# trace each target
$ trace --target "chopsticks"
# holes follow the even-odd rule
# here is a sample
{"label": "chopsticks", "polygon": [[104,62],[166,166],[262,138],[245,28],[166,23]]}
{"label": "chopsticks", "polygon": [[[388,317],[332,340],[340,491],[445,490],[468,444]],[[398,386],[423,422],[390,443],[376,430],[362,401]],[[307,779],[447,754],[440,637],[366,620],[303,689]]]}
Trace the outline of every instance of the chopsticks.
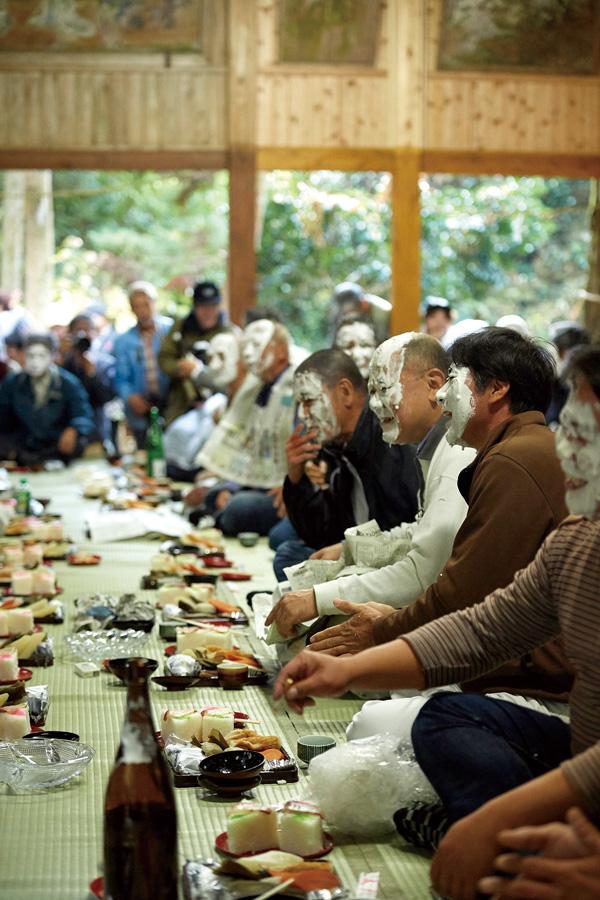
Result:
{"label": "chopsticks", "polygon": [[259,895],[255,900],[266,900],[270,897],[280,892],[293,883],[294,879],[291,878],[279,884],[278,884]]}

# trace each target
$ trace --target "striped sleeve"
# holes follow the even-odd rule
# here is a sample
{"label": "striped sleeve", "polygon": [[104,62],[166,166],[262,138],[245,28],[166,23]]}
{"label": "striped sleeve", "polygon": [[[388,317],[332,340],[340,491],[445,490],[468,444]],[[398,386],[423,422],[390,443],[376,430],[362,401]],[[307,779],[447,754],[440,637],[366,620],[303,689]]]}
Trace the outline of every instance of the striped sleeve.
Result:
{"label": "striped sleeve", "polygon": [[562,763],[561,768],[563,774],[575,792],[581,799],[582,804],[586,810],[596,821],[600,821],[600,742],[597,742],[586,750],[578,754],[571,759]]}
{"label": "striped sleeve", "polygon": [[548,573],[546,557],[548,553],[546,541],[530,565],[517,573],[514,580],[508,587],[493,592],[480,604],[447,615],[404,636],[419,660],[424,671],[428,688],[468,680],[482,675],[509,660],[519,657],[557,635],[561,629]]}

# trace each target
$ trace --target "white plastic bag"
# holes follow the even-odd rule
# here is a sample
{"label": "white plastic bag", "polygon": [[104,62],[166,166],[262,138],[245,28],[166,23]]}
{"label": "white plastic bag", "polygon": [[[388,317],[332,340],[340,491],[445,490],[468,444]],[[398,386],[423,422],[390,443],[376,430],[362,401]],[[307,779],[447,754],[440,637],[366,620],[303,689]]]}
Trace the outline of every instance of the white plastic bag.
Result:
{"label": "white plastic bag", "polygon": [[416,762],[412,749],[407,743],[399,745],[396,737],[390,734],[380,734],[342,744],[313,759],[309,765],[310,785],[310,798],[319,805],[329,826],[348,835],[364,838],[374,838],[394,831],[393,814],[400,808],[417,801],[429,803],[438,799],[433,788]]}

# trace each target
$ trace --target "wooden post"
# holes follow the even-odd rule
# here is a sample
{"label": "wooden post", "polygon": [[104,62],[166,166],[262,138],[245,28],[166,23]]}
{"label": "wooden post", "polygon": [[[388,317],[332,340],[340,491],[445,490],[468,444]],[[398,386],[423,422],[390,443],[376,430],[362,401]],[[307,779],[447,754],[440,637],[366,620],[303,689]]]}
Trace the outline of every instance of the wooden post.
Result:
{"label": "wooden post", "polygon": [[254,242],[256,215],[256,55],[257,27],[255,0],[229,0],[228,33],[228,129],[230,152],[229,177],[229,250],[228,279],[229,309],[231,320],[241,325],[245,311],[255,304],[256,259]]}
{"label": "wooden post", "polygon": [[3,290],[10,292],[22,292],[24,281],[24,248],[26,171],[6,171],[4,177],[3,199],[4,203],[4,211],[2,233],[2,252],[1,285]]}
{"label": "wooden post", "polygon": [[589,271],[584,312],[585,325],[590,333],[593,343],[600,344],[600,180],[596,179],[591,186],[592,193],[590,226],[591,238],[589,254]]}
{"label": "wooden post", "polygon": [[52,170],[28,171],[26,178],[25,225],[25,259],[24,304],[31,310],[35,317],[43,321],[45,309],[52,299],[54,240],[54,227],[52,181]]}
{"label": "wooden post", "polygon": [[392,282],[390,335],[413,330],[419,330],[420,278],[420,212],[419,191],[420,153],[416,150],[398,150],[395,155],[392,173],[392,230],[391,253]]}

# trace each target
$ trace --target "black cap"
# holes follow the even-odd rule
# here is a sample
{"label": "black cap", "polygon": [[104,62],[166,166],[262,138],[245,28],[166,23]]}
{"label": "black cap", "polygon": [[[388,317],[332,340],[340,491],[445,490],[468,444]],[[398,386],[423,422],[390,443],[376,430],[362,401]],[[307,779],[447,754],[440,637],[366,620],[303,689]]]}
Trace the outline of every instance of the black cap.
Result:
{"label": "black cap", "polygon": [[210,281],[201,281],[194,284],[193,295],[193,305],[206,305],[211,304],[218,305],[221,301],[221,294],[216,284]]}

